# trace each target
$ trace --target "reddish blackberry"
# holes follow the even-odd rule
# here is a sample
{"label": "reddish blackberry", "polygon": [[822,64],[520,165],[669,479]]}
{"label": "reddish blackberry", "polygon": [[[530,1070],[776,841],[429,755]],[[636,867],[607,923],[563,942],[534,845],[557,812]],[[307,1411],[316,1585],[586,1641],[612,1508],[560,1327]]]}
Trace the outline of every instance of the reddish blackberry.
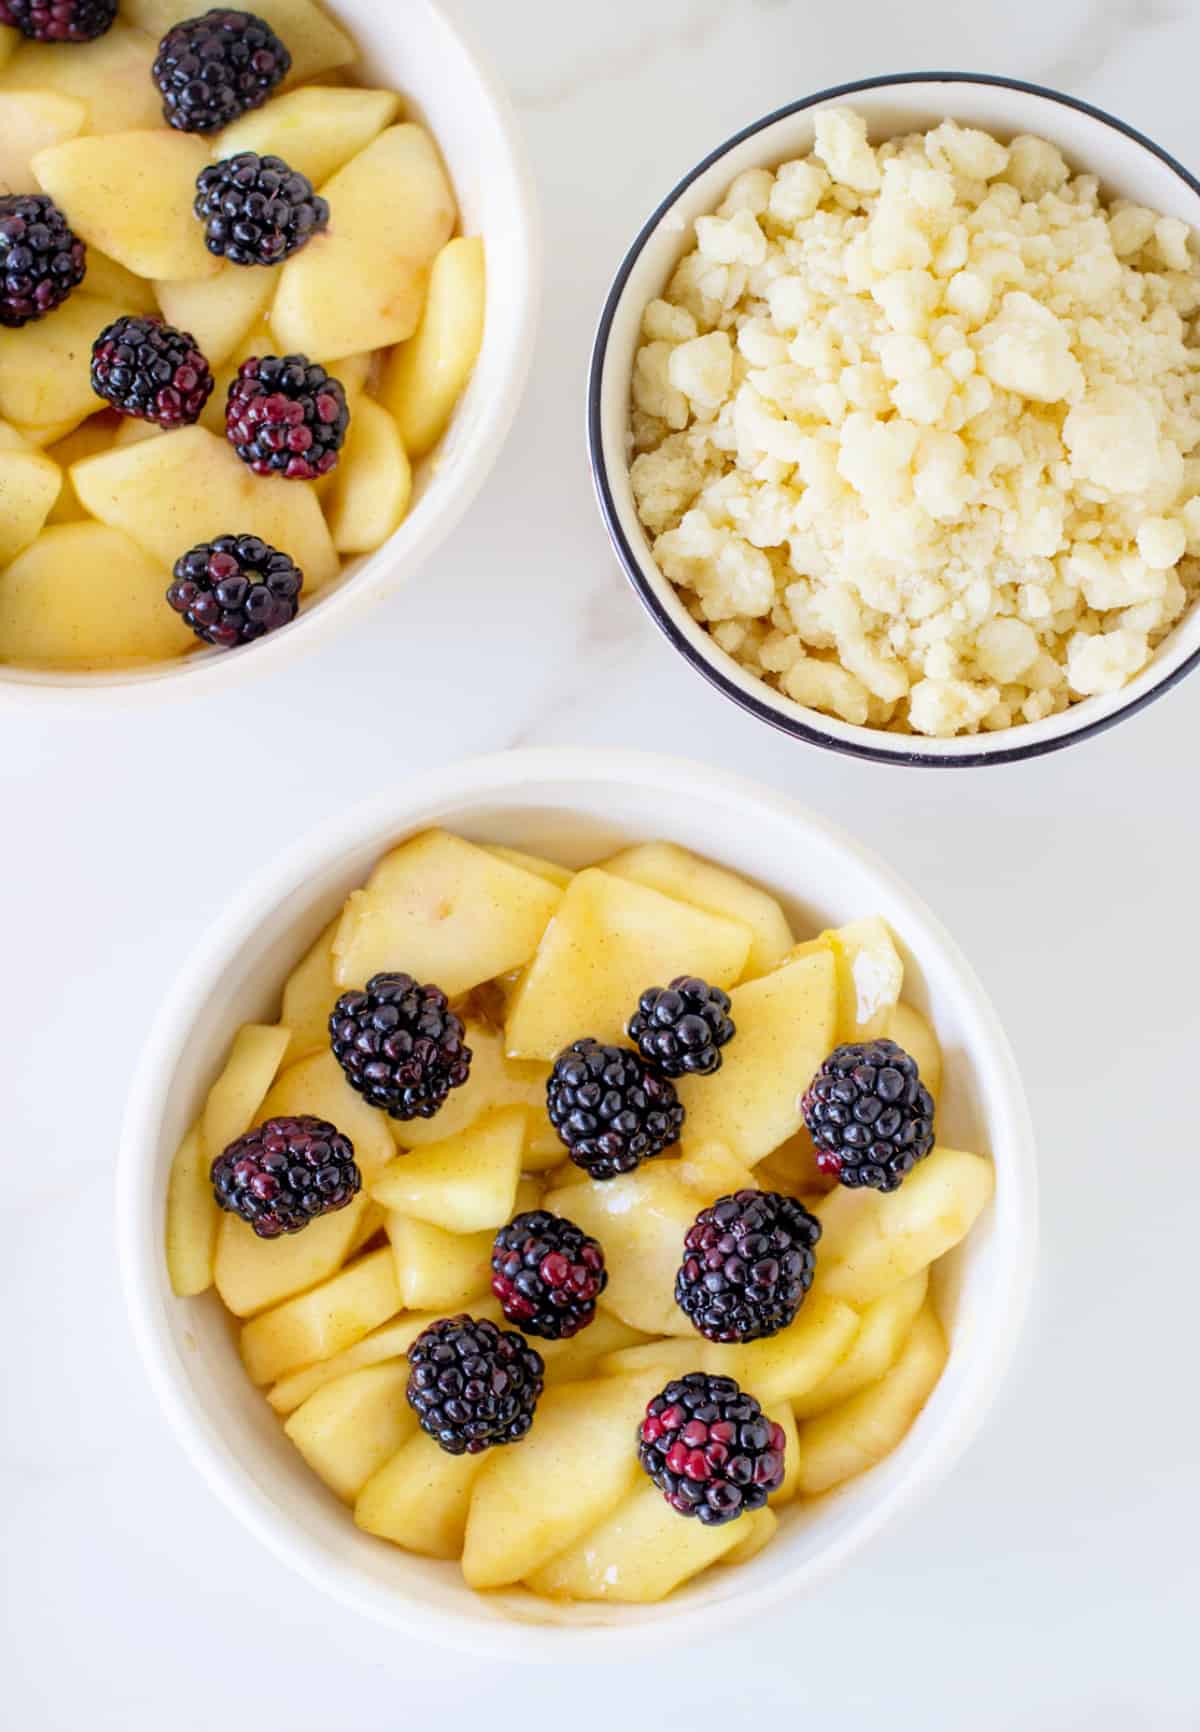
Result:
{"label": "reddish blackberry", "polygon": [[124,315],[105,327],[92,344],[91,381],[93,390],[123,414],[173,429],[196,422],[215,385],[211,369],[192,336],[153,318]]}
{"label": "reddish blackberry", "polygon": [[24,37],[41,42],[85,42],[99,38],[111,28],[117,12],[117,0],[0,0],[0,24],[15,27]]}
{"label": "reddish blackberry", "polygon": [[245,361],[230,386],[226,406],[226,434],[240,459],[258,474],[312,480],[331,471],[337,463],[350,420],[343,384],[302,355],[254,357]]}
{"label": "reddish blackberry", "polygon": [[776,1334],[793,1320],[814,1278],[814,1248],[821,1235],[821,1223],[792,1196],[746,1189],[720,1199],[700,1212],[685,1238],[683,1259],[675,1283],[675,1300],[700,1333],[713,1342],[744,1342]]}
{"label": "reddish blackberry", "polygon": [[303,576],[290,557],[252,535],[225,535],[191,549],[174,564],[174,580],[167,591],[167,601],[199,638],[217,647],[230,648],[252,641],[289,623],[296,617]]}
{"label": "reddish blackberry", "polygon": [[346,992],[338,999],[328,1022],[332,1049],[349,1082],[371,1104],[398,1120],[433,1117],[441,1108],[450,1090],[467,1082],[472,1054],[464,1042],[464,1026],[448,1008],[446,994],[434,985],[419,985],[412,976],[398,971],[374,974],[363,990]]}
{"label": "reddish blackberry", "polygon": [[205,243],[209,251],[240,266],[275,265],[302,248],[314,235],[329,225],[330,209],[327,201],[315,194],[311,182],[280,159],[247,151],[204,168],[198,176],[194,212],[206,225]]}
{"label": "reddish blackberry", "polygon": [[502,1331],[493,1323],[463,1314],[438,1321],[426,1328],[409,1349],[410,1374],[405,1394],[423,1429],[450,1455],[477,1454],[490,1447],[518,1441],[528,1432],[543,1388],[544,1361],[517,1331]]}
{"label": "reddish blackberry", "polygon": [[85,277],[87,248],[69,227],[63,214],[50,198],[35,194],[0,195],[0,326],[15,328],[43,317],[62,304]]}
{"label": "reddish blackberry", "polygon": [[917,1063],[892,1040],[839,1046],[824,1062],[802,1099],[804,1120],[816,1147],[818,1168],[849,1187],[869,1186],[885,1192],[896,1189],[913,1166],[930,1152],[934,1144],[933,1099],[920,1080]]}
{"label": "reddish blackberry", "polygon": [[245,112],[261,105],[291,68],[291,53],[269,26],[252,12],[217,7],[176,25],[162,37],[151,73],[164,99],[162,108],[167,122],[178,131],[205,133],[223,128]]}
{"label": "reddish blackberry", "polygon": [[732,1005],[728,994],[697,977],[680,976],[666,988],[653,987],[643,993],[627,1031],[645,1060],[666,1077],[679,1078],[689,1074],[708,1075],[720,1068],[722,1060],[720,1049],[733,1037],[736,1028],[728,1013]]}
{"label": "reddish blackberry", "polygon": [[785,1437],[782,1427],[765,1417],[757,1400],[741,1391],[735,1379],[696,1372],[672,1381],[649,1403],[639,1430],[638,1454],[641,1465],[675,1510],[686,1516],[697,1516],[704,1525],[719,1525],[762,1507],[783,1481]]}
{"label": "reddish blackberry", "polygon": [[599,1181],[633,1169],[678,1141],[685,1114],[671,1082],[650,1069],[638,1054],[628,1049],[587,1038],[577,1041],[558,1056],[547,1084],[547,1114],[574,1162]]}
{"label": "reddish blackberry", "polygon": [[245,1220],[259,1237],[269,1239],[298,1232],[315,1219],[345,1207],[360,1190],[362,1181],[351,1141],[332,1124],[312,1115],[272,1118],[230,1144],[212,1164],[211,1175],[217,1205]]}
{"label": "reddish blackberry", "polygon": [[497,1232],[492,1253],[492,1288],[508,1321],[541,1338],[556,1340],[573,1336],[594,1320],[597,1296],[604,1291],[608,1281],[602,1246],[570,1220],[540,1209],[520,1214]]}

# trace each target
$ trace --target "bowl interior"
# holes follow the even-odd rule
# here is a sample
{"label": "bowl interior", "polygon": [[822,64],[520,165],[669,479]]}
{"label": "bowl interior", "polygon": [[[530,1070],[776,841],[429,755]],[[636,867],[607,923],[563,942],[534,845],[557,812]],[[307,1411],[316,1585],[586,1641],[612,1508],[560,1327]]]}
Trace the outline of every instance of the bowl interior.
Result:
{"label": "bowl interior", "polygon": [[166,686],[178,692],[243,674],[250,659],[259,671],[265,662],[300,652],[352,604],[380,598],[418,566],[467,507],[501,443],[517,407],[529,356],[536,303],[538,252],[535,217],[524,160],[506,98],[459,32],[430,0],[410,0],[402,7],[379,6],[375,0],[331,0],[330,11],[353,35],[362,53],[354,72],[361,83],[396,89],[405,97],[402,118],[420,119],[430,128],[446,162],[460,206],[460,232],[483,235],[487,259],[487,302],[484,340],[474,373],[441,443],[415,470],[412,505],[402,525],[376,553],[352,559],[289,628],[233,656],[212,649],[195,652],[178,661],[112,672],[72,673],[0,666],[0,694],[8,687],[14,695],[161,694]]}
{"label": "bowl interior", "polygon": [[[145,1058],[130,1106],[122,1173],[123,1260],[134,1318],[158,1390],[199,1467],[261,1537],[307,1575],[371,1615],[436,1639],[536,1653],[602,1626],[631,1639],[650,1639],[663,1623],[729,1616],[729,1601],[749,1607],[795,1585],[810,1585],[947,1464],[981,1420],[1019,1327],[1027,1278],[1034,1204],[1030,1133],[1011,1055],[981,990],[941,928],[887,870],[791,803],[694,767],[629,755],[615,767],[588,754],[536,754],[494,761],[427,779],[414,791],[329,832],[248,894],[182,981]],[[199,1108],[240,1021],[276,1018],[284,975],[385,848],[434,822],[473,838],[511,843],[578,866],[636,838],[667,837],[761,881],[782,896],[799,935],[876,910],[889,920],[906,955],[908,996],[933,1017],[946,1052],[947,1081],[940,1117],[940,1140],[990,1153],[997,1165],[996,1202],[945,1270],[940,1302],[952,1343],[948,1370],[902,1447],[871,1474],[817,1504],[787,1510],[779,1540],[742,1570],[716,1570],[657,1607],[585,1606],[554,1608],[521,1592],[478,1597],[465,1588],[457,1566],[418,1559],[356,1531],[346,1510],[311,1474],[242,1370],[230,1322],[215,1296],[180,1302],[169,1291],[162,1248],[166,1183],[173,1150]]]}
{"label": "bowl interior", "polygon": [[825,107],[850,105],[865,116],[873,142],[938,125],[947,117],[988,130],[1003,140],[1031,132],[1055,142],[1075,170],[1097,174],[1107,195],[1127,198],[1200,226],[1200,187],[1179,167],[1117,122],[1061,96],[1010,82],[942,74],[841,87],[764,121],[717,151],[678,187],[645,225],[614,284],[594,357],[590,422],[593,457],[602,508],[623,563],[659,626],[690,661],[743,706],[793,732],[866,755],[912,761],[975,759],[1044,750],[1137,706],[1200,652],[1200,610],[1193,609],[1159,647],[1145,669],[1120,692],[1084,699],[1062,714],[995,733],[945,740],[915,738],[848,724],[800,706],[741,668],[689,614],[674,587],[659,571],[636,510],[629,478],[629,395],[642,311],[662,290],[679,258],[694,245],[693,221],[716,207],[733,178],[752,166],[773,166],[812,150],[815,114]]}

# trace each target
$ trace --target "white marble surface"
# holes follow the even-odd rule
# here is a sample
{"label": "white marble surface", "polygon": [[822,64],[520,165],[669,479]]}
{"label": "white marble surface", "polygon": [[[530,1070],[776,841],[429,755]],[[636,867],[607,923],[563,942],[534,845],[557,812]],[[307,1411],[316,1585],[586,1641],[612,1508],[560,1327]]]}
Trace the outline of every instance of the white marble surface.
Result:
{"label": "white marble surface", "polygon": [[[825,8],[809,0],[614,0],[601,6],[453,0],[490,48],[520,107],[541,186],[548,238],[547,296],[533,385],[503,460],[468,521],[411,590],[316,657],[218,703],[96,725],[5,720],[0,789],[5,932],[0,1037],[4,1140],[3,1336],[0,1717],[17,1732],[210,1732],[391,1732],[397,1725],[676,1729],[749,1723],[751,1701],[830,1732],[889,1725],[926,1732],[1197,1727],[1198,1475],[1194,1281],[1200,1185],[1195,1126],[1197,804],[1195,774],[1200,679],[1098,741],[1038,763],[965,775],[876,769],[792,745],[737,714],[676,661],[639,612],[609,552],[591,500],[581,428],[583,378],[595,312],[619,253],[652,202],[698,155],[740,124],[805,91],[874,72],[944,66],[1006,72],[1054,84],[1118,112],[1196,166],[1200,12],[1194,0],[868,0]],[[823,1591],[700,1653],[666,1651],[636,1664],[519,1674],[416,1649],[352,1618],[263,1554],[195,1477],[159,1417],[130,1346],[112,1255],[110,1177],[127,1072],[163,989],[233,885],[296,832],[417,766],[487,749],[556,742],[643,745],[710,758],[791,790],[883,850],[943,914],[988,983],[1022,1061],[1042,1144],[1045,1214],[1041,1280],[1025,1350],[987,1431],[937,1497]]]}

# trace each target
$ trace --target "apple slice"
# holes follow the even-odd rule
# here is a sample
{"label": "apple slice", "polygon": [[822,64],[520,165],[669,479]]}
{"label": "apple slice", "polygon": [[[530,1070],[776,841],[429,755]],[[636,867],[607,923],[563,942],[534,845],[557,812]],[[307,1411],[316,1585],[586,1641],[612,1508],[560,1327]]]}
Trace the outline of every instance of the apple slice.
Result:
{"label": "apple slice", "polygon": [[200,279],[218,274],[220,263],[205,247],[203,227],[193,213],[197,177],[211,157],[205,140],[189,134],[166,130],[136,131],[73,139],[37,153],[32,166],[40,186],[68,213],[74,231],[137,275],[155,279]]}
{"label": "apple slice", "polygon": [[457,217],[454,196],[434,142],[422,127],[404,123],[386,130],[320,189],[331,205],[331,226],[283,264],[270,323],[286,352],[302,352],[321,362],[403,341],[414,332],[423,307],[432,260],[451,235]]}
{"label": "apple slice", "polygon": [[926,1017],[908,1003],[897,1003],[889,1011],[886,1034],[899,1045],[916,1061],[922,1082],[936,1102],[941,1087],[943,1067],[942,1051],[936,1033]]}
{"label": "apple slice", "polygon": [[383,1247],[360,1258],[320,1285],[256,1317],[244,1325],[241,1334],[241,1353],[248,1373],[255,1384],[271,1383],[293,1369],[341,1352],[401,1309],[390,1247]]}
{"label": "apple slice", "polygon": [[722,1052],[722,1067],[713,1077],[683,1078],[677,1086],[686,1114],[683,1136],[685,1150],[702,1143],[718,1142],[751,1167],[799,1130],[802,1120],[800,1101],[809,1082],[834,1045],[836,993],[833,957],[827,949],[793,960],[771,973],[733,988],[731,1013],[737,1032]]}
{"label": "apple slice", "polygon": [[443,1451],[433,1439],[420,1430],[364,1486],[355,1505],[355,1523],[361,1528],[418,1554],[451,1560],[461,1555],[472,1492],[487,1459],[487,1452],[456,1456]]}
{"label": "apple slice", "polygon": [[848,1352],[829,1374],[791,1402],[797,1418],[806,1419],[839,1404],[880,1379],[895,1362],[925,1301],[928,1287],[928,1270],[924,1269],[867,1306],[861,1312],[861,1324]]}
{"label": "apple slice", "polygon": [[86,521],[87,515],[79,502],[69,475],[69,469],[74,463],[108,448],[124,420],[113,412],[103,412],[89,417],[64,438],[48,448],[45,455],[53,460],[63,472],[61,488],[46,520],[48,526],[62,523]]}
{"label": "apple slice", "polygon": [[283,992],[280,1021],[291,1033],[285,1058],[293,1063],[306,1056],[326,1050],[329,1045],[328,1019],[340,991],[333,978],[333,943],[339,921],[340,914],[326,928],[286,981]]}
{"label": "apple slice", "polygon": [[232,1213],[223,1213],[217,1238],[213,1279],[224,1304],[236,1317],[251,1317],[311,1289],[334,1275],[348,1260],[367,1214],[378,1225],[369,1197],[361,1192],[343,1208],[309,1223],[301,1232],[268,1241],[258,1238],[248,1224]]}
{"label": "apple slice", "polygon": [[166,1216],[166,1259],[173,1291],[180,1297],[194,1296],[207,1290],[213,1282],[213,1261],[219,1215],[210,1178],[211,1171],[198,1122],[187,1133],[174,1157],[169,1180]]}
{"label": "apple slice", "polygon": [[875,915],[826,932],[796,947],[792,954],[798,957],[828,948],[836,961],[838,991],[836,1044],[868,1041],[884,1034],[903,985],[903,963],[886,923]]}
{"label": "apple slice", "polygon": [[415,461],[427,455],[442,437],[475,365],[483,341],[486,292],[484,246],[480,236],[453,238],[441,249],[433,263],[426,301],[419,325],[408,341],[396,347],[385,370],[380,391],[381,401],[397,421],[407,454]]}
{"label": "apple slice", "polygon": [[308,1464],[339,1498],[352,1506],[367,1481],[394,1456],[417,1429],[417,1421],[406,1400],[407,1363],[377,1365],[348,1374],[315,1393],[291,1415],[283,1427]]}
{"label": "apple slice", "polygon": [[602,1300],[603,1306],[631,1327],[648,1334],[693,1334],[692,1325],[674,1302],[674,1281],[682,1257],[683,1241],[703,1203],[680,1182],[672,1162],[647,1163],[635,1171],[604,1182],[589,1181],[548,1192],[544,1207],[568,1218],[604,1245],[609,1281]]}
{"label": "apple slice", "polygon": [[[287,82],[296,85],[353,62],[357,56],[353,41],[314,0],[255,0],[253,13],[264,20],[287,46],[292,62]],[[122,0],[122,12],[129,22],[150,35],[156,44],[174,24],[195,17],[205,9],[195,0]]]}
{"label": "apple slice", "polygon": [[744,924],[713,915],[597,869],[576,873],[513,996],[505,1032],[509,1056],[553,1061],[560,1051],[584,1032],[605,1043],[623,1039],[625,1027],[644,988],[693,972],[716,986],[729,986],[741,973],[750,945],[750,930]]}
{"label": "apple slice", "polygon": [[608,1374],[600,1370],[601,1360],[645,1343],[645,1336],[602,1308],[597,1310],[593,1320],[575,1336],[553,1341],[538,1338],[535,1344],[545,1363],[545,1387]]}
{"label": "apple slice", "polygon": [[158,37],[152,38],[119,17],[104,35],[90,42],[74,43],[21,41],[0,74],[0,88],[61,95],[82,103],[86,113],[85,133],[96,135],[162,125],[162,99],[151,75]]}
{"label": "apple slice", "polygon": [[381,89],[311,87],[293,90],[238,118],[220,134],[217,145],[220,158],[231,157],[245,151],[277,156],[319,188],[396,118],[402,102],[396,93]]}
{"label": "apple slice", "polygon": [[388,411],[365,395],[355,405],[341,459],[333,471],[327,506],[328,523],[335,548],[344,555],[374,552],[395,532],[407,513],[412,491],[412,471],[395,422]]}
{"label": "apple slice", "polygon": [[203,1133],[208,1160],[214,1161],[255,1123],[258,1111],[272,1085],[288,1043],[288,1030],[275,1026],[245,1024],[237,1031],[221,1074],[210,1088],[202,1118]]}
{"label": "apple slice", "polygon": [[159,310],[152,285],[110,258],[95,246],[89,246],[87,254],[85,286],[87,294],[119,304],[126,312],[153,315]]}
{"label": "apple slice", "polygon": [[[209,274],[198,280],[164,280],[154,283],[155,298],[167,323],[189,334],[214,369],[227,360],[251,329],[262,319],[273,294],[274,284],[271,270],[235,266],[222,259],[216,274]],[[225,398],[222,394],[220,406],[223,414]]]}
{"label": "apple slice", "polygon": [[339,563],[316,498],[305,482],[257,476],[241,463],[227,442],[194,425],[75,465],[71,475],[79,498],[92,515],[133,537],[170,569],[179,553],[237,527],[237,533],[256,535],[272,546],[287,552],[303,571],[305,600],[337,573]]}
{"label": "apple slice", "polygon": [[502,845],[486,844],[486,851],[510,864],[542,878],[561,889],[566,889],[574,875],[571,870],[545,858]]}
{"label": "apple slice", "polygon": [[16,28],[0,26],[0,69],[4,68],[12,57],[22,40]]}
{"label": "apple slice", "polygon": [[260,1107],[259,1122],[274,1117],[310,1114],[333,1123],[353,1144],[356,1160],[367,1188],[394,1152],[385,1117],[351,1088],[330,1050],[312,1054],[282,1072]]}
{"label": "apple slice", "polygon": [[743,877],[672,844],[661,842],[631,846],[604,863],[603,869],[710,912],[739,920],[751,929],[752,940],[744,971],[748,979],[777,967],[796,942],[779,902]]}
{"label": "apple slice", "polygon": [[127,309],[77,290],[49,315],[18,329],[0,329],[0,414],[23,427],[52,429],[52,436],[44,443],[53,444],[95,411],[106,407],[92,390],[90,378],[91,349],[94,339],[104,327]]}
{"label": "apple slice", "polygon": [[32,168],[32,157],[42,150],[75,137],[82,130],[87,117],[87,107],[77,99],[49,90],[16,91],[0,89],[0,192],[30,193],[41,190]]}
{"label": "apple slice", "polygon": [[14,449],[0,452],[0,567],[7,565],[37,538],[53,507],[62,487],[63,475],[57,463],[41,453]]}
{"label": "apple slice", "polygon": [[392,1211],[386,1211],[387,1232],[393,1255],[402,1305],[407,1309],[421,1309],[445,1315],[473,1306],[490,1292],[490,1260],[494,1237],[493,1229],[470,1233],[452,1233],[418,1219]]}
{"label": "apple slice", "polygon": [[859,1315],[847,1304],[811,1291],[794,1321],[777,1335],[744,1344],[725,1346],[708,1344],[703,1370],[731,1376],[766,1407],[797,1400],[829,1375],[850,1349],[860,1329]]}
{"label": "apple slice", "polygon": [[552,1559],[529,1574],[528,1584],[535,1592],[553,1598],[651,1603],[664,1598],[674,1589],[746,1540],[758,1511],[720,1525],[707,1526],[672,1509],[655,1485],[642,1475],[611,1514]]}
{"label": "apple slice", "polygon": [[467,1130],[421,1151],[398,1155],[373,1181],[370,1193],[387,1208],[422,1219],[453,1233],[474,1233],[486,1228],[494,1230],[511,1217],[519,1177],[525,1137],[525,1111],[519,1105],[492,1109]]}
{"label": "apple slice", "polygon": [[335,975],[343,989],[362,986],[375,972],[400,969],[434,984],[453,997],[528,961],[561,899],[559,892],[543,880],[498,860],[481,848],[439,829],[413,836],[376,865],[364,889],[350,894],[335,943]]}
{"label": "apple slice", "polygon": [[723,1565],[736,1565],[748,1562],[766,1547],[778,1530],[778,1519],[770,1506],[738,1519],[745,1522],[748,1531],[743,1539],[719,1560]]}

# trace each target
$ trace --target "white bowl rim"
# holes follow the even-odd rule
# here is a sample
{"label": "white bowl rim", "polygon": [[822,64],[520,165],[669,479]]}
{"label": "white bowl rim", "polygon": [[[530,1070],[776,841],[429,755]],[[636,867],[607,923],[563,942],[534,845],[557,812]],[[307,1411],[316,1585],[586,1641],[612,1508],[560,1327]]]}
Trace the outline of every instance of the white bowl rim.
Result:
{"label": "white bowl rim", "polygon": [[1092,699],[1080,700],[1059,722],[1077,714],[1079,721],[1047,736],[1039,732],[1045,724],[1033,723],[995,733],[942,740],[924,750],[910,736],[890,735],[884,730],[841,724],[825,728],[818,711],[802,712],[814,720],[800,720],[800,706],[746,689],[723,670],[723,654],[715,644],[706,653],[685,636],[647,576],[646,562],[628,541],[612,488],[604,450],[603,415],[609,336],[628,281],[647,242],[693,182],[747,140],[797,113],[864,92],[924,84],[965,84],[1012,90],[1060,104],[1107,126],[1154,155],[1200,199],[1200,182],[1174,156],[1127,122],[1079,98],[1038,83],[995,74],[942,70],[877,75],[825,88],[779,108],[749,124],[717,146],[676,183],[643,224],[616,272],[601,312],[590,363],[586,411],[589,458],[599,508],[615,552],[638,597],[665,637],[695,670],[742,709],[793,738],[868,761],[917,767],[964,768],[1009,763],[1042,756],[1095,736],[1136,713],[1177,684],[1200,663],[1200,646],[1123,703],[1090,720]]}
{"label": "white bowl rim", "polygon": [[423,7],[455,43],[471,67],[503,142],[525,253],[524,291],[513,326],[503,377],[472,429],[471,443],[454,455],[457,489],[446,496],[419,535],[404,550],[400,568],[389,552],[392,538],[362,560],[364,567],[322,600],[318,612],[302,612],[290,626],[236,652],[219,652],[131,669],[58,672],[0,663],[0,707],[40,706],[44,713],[86,713],[200,697],[238,682],[251,672],[262,677],[311,652],[366,608],[388,598],[407,576],[415,575],[463,518],[492,470],[506,442],[524,394],[532,362],[543,286],[543,239],[539,197],[525,140],[512,100],[473,33],[438,0],[408,0]]}
{"label": "white bowl rim", "polygon": [[[618,782],[674,792],[691,787],[701,801],[715,792],[818,833],[870,870],[901,902],[924,939],[940,948],[984,1030],[1009,1150],[1007,1169],[1013,1200],[989,1341],[972,1364],[970,1387],[906,1476],[807,1567],[804,1590],[808,1592],[944,1477],[980,1429],[1016,1350],[1032,1292],[1037,1246],[1037,1167],[1032,1123],[1013,1052],[987,994],[951,935],[889,865],[829,821],[789,797],[742,777],[686,760],[627,750],[539,748],[480,757],[422,773],[309,832],[246,885],[198,944],[159,1010],[134,1072],[121,1134],[116,1171],[117,1254],[131,1327],[153,1390],[185,1454],[218,1497],[277,1558],[360,1614],[440,1645],[509,1659],[594,1658],[661,1645],[665,1631],[655,1622],[573,1628],[505,1621],[468,1624],[407,1596],[388,1596],[322,1569],[314,1547],[212,1445],[191,1410],[196,1401],[179,1372],[161,1297],[162,1221],[152,1219],[148,1171],[157,1160],[167,1083],[199,1010],[217,987],[227,962],[251,934],[264,906],[273,906],[323,864],[385,827],[401,829],[427,803],[483,800],[491,793],[568,778],[580,786]],[[670,1628],[681,1637],[715,1633],[798,1591],[787,1575],[722,1605],[681,1612]]]}

